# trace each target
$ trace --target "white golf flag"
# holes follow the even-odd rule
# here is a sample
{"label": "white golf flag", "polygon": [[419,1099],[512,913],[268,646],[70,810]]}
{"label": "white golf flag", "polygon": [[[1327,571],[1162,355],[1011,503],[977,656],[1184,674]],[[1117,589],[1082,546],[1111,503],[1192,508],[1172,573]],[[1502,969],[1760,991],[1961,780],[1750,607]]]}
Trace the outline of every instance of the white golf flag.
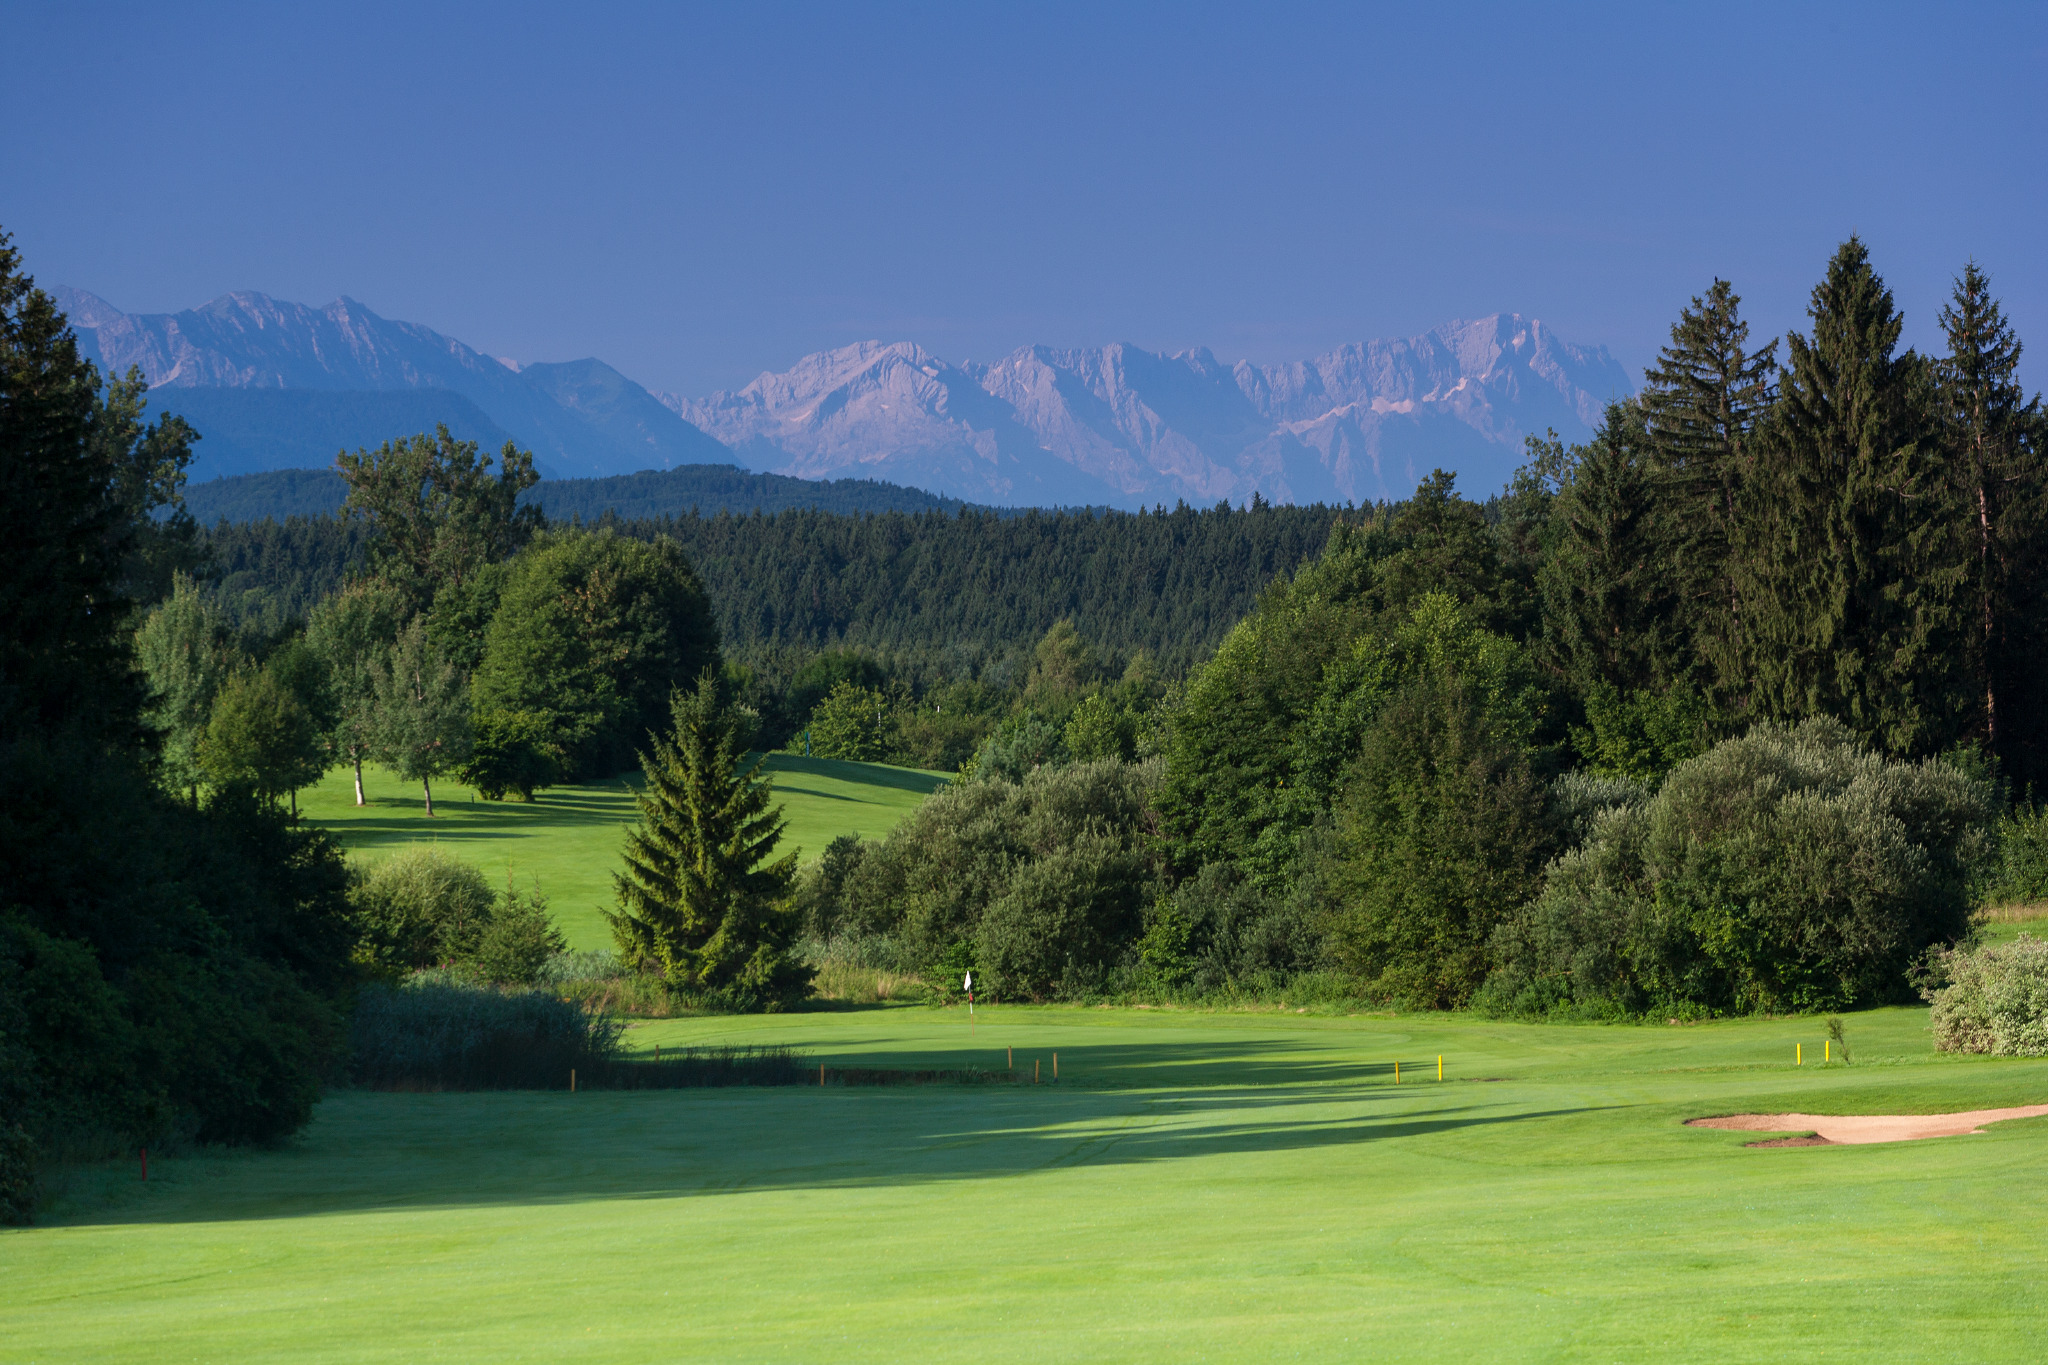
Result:
{"label": "white golf flag", "polygon": [[971,970],[965,974],[963,985],[963,990],[971,991],[972,987],[972,981]]}

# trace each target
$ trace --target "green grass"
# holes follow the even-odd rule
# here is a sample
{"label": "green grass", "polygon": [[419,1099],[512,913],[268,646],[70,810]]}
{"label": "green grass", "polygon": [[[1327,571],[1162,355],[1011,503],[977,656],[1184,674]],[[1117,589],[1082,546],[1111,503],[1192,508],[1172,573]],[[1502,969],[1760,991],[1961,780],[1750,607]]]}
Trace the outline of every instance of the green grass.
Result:
{"label": "green grass", "polygon": [[[428,820],[418,784],[406,782],[379,768],[365,770],[366,807],[354,806],[352,776],[346,769],[330,772],[317,787],[299,794],[305,816],[339,835],[350,852],[372,860],[415,842],[432,842],[481,867],[495,883],[512,874],[522,885],[538,883],[572,949],[608,949],[612,939],[601,912],[613,904],[611,875],[618,866],[624,830],[637,819],[631,797],[642,781],[638,772],[608,782],[563,786],[542,791],[533,803],[483,801],[453,782],[436,785],[436,817]],[[834,837],[847,833],[880,838],[944,781],[945,775],[889,766],[772,754],[764,760],[788,821],[784,844],[814,859]]]}
{"label": "green grass", "polygon": [[47,1225],[0,1235],[0,1360],[467,1361],[833,1360],[1976,1361],[2039,1359],[2048,1334],[2048,1119],[2002,1124],[1984,1136],[1878,1146],[1752,1150],[1740,1134],[1683,1128],[1687,1116],[1757,1110],[1926,1111],[2048,1101],[2048,1061],[1945,1058],[1930,1051],[1924,1010],[1850,1015],[1854,1067],[1791,1066],[1796,1041],[1818,1052],[1818,1019],[1643,1028],[1503,1025],[1454,1016],[1367,1017],[1005,1007],[979,1013],[913,1008],[650,1022],[631,1031],[630,1044],[785,1043],[835,1065],[981,1067],[1061,1057],[1061,1085],[493,1095],[335,1094],[302,1138],[279,1150],[157,1163],[146,1187],[124,1166],[81,1179]]}

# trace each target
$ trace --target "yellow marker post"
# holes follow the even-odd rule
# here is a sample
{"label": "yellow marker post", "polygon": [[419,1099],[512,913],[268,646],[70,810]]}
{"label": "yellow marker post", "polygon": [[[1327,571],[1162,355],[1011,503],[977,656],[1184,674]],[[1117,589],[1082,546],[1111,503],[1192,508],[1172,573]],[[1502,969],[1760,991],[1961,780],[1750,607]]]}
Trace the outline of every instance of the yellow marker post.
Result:
{"label": "yellow marker post", "polygon": [[1440,1083],[1443,1079],[1443,1058],[1440,1053],[1437,1060],[1438,1079]]}
{"label": "yellow marker post", "polygon": [[1831,1061],[1831,1039],[1824,1041],[1824,1063]]}
{"label": "yellow marker post", "polygon": [[1400,1065],[1397,1060],[1394,1065],[1394,1083],[1398,1085],[1400,1077]]}
{"label": "yellow marker post", "polygon": [[1795,1065],[1803,1065],[1803,1044],[1795,1044]]}

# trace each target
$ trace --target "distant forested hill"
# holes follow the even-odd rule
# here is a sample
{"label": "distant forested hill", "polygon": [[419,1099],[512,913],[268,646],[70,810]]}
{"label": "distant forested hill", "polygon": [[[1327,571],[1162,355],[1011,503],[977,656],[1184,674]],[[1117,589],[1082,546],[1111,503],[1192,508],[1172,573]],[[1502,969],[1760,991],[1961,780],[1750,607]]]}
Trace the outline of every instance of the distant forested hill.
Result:
{"label": "distant forested hill", "polygon": [[[609,513],[628,520],[726,512],[743,514],[803,508],[838,513],[957,511],[966,504],[912,488],[864,479],[815,480],[749,472],[733,465],[688,465],[669,470],[601,478],[548,480],[531,490],[522,501],[538,503],[552,521],[593,521]],[[190,486],[184,491],[188,510],[203,525],[331,514],[341,508],[347,490],[339,474],[327,469],[289,469],[220,478]]]}
{"label": "distant forested hill", "polygon": [[[1097,648],[1119,658],[1144,649],[1175,674],[1207,653],[1274,577],[1318,555],[1338,514],[1335,508],[1258,505],[1154,512],[944,510],[850,514],[806,508],[767,513],[600,519],[597,523],[638,538],[670,535],[684,548],[714,603],[727,651],[739,659],[848,646],[950,674],[973,674],[999,659],[1022,657],[1053,623],[1068,617]],[[360,549],[361,528],[330,516],[215,524],[207,536],[230,612],[243,621],[279,624],[333,590]],[[889,487],[841,480],[854,491]],[[805,482],[733,473],[740,479]]]}
{"label": "distant forested hill", "polygon": [[885,654],[944,657],[961,673],[1035,642],[1059,619],[1071,619],[1084,637],[1114,658],[1146,649],[1170,672],[1178,672],[1210,651],[1272,579],[1319,554],[1338,511],[1327,506],[1261,506],[1141,513],[971,511],[850,517],[807,511],[618,523],[620,531],[638,536],[671,535],[682,545],[711,596],[730,650],[742,659],[756,649],[852,646]]}

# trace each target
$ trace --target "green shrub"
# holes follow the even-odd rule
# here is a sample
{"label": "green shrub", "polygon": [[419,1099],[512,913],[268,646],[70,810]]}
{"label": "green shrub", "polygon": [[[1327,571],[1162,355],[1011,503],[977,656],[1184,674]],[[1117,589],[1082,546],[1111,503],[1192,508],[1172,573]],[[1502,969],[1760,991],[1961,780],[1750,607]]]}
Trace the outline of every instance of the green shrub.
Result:
{"label": "green shrub", "polygon": [[1107,762],[1035,768],[1020,782],[989,776],[950,785],[934,794],[880,845],[870,847],[842,886],[840,934],[888,934],[901,943],[936,987],[970,967],[989,974],[990,989],[1023,996],[1096,989],[1132,950],[1143,924],[1139,908],[1151,898],[1151,870],[1144,855],[1150,792],[1157,786],[1160,765]]}
{"label": "green shrub", "polygon": [[546,900],[537,892],[522,893],[510,884],[493,911],[470,959],[479,976],[488,981],[503,985],[533,985],[544,967],[567,947],[565,941],[546,913]]}
{"label": "green shrub", "polygon": [[847,834],[832,839],[816,863],[800,870],[794,902],[805,934],[814,939],[822,940],[834,937],[847,914],[846,899],[848,882],[857,873],[868,848],[857,835]]}
{"label": "green shrub", "polygon": [[1086,833],[1018,867],[1003,892],[979,915],[974,934],[976,960],[988,979],[987,989],[1008,999],[1044,999],[1056,993],[1070,998],[1098,990],[1120,950],[1137,938],[1149,879],[1142,858],[1123,841],[1106,834]]}
{"label": "green shrub", "polygon": [[360,880],[350,895],[361,927],[363,951],[379,966],[404,971],[469,960],[474,954],[494,913],[496,898],[480,870],[444,854],[438,848],[414,846],[373,866]]}
{"label": "green shrub", "polygon": [[2048,806],[2015,807],[1999,821],[1996,833],[1998,854],[1980,898],[1989,905],[2027,905],[2048,902]]}
{"label": "green shrub", "polygon": [[567,947],[546,913],[546,899],[536,891],[523,892],[509,882],[503,893],[494,896],[481,871],[429,847],[412,847],[378,864],[359,877],[350,895],[361,933],[358,952],[371,966],[391,975],[437,967],[459,968],[458,975],[498,984],[530,985],[545,964]]}
{"label": "green shrub", "polygon": [[1764,725],[1674,769],[1647,805],[1619,804],[1594,817],[1586,841],[1550,866],[1541,893],[1503,924],[1492,944],[1496,970],[1476,1003],[1495,1012],[1657,1013],[1695,1011],[1815,1011],[1908,998],[1907,970],[1930,947],[1967,937],[1971,872],[1985,853],[1992,795],[1985,783],[1948,763],[1893,763],[1871,752],[1836,722],[1816,719],[1792,729]]}
{"label": "green shrub", "polygon": [[422,981],[398,987],[372,984],[361,992],[351,1024],[352,1075],[357,1084],[372,1088],[416,1090],[566,1089],[571,1069],[589,1071],[614,1057],[623,1027],[616,1019],[540,991],[505,991],[444,981]]}
{"label": "green shrub", "polygon": [[1931,1021],[1937,1050],[2015,1056],[2048,1056],[2048,942],[2024,933],[2010,943],[1942,954],[1937,966],[1948,984],[1924,993],[1931,1004]]}
{"label": "green shrub", "polygon": [[1031,710],[1004,722],[984,740],[962,767],[962,777],[969,779],[996,779],[1020,784],[1032,772],[1041,767],[1064,764],[1071,759],[1063,730]]}
{"label": "green shrub", "polygon": [[1265,893],[1242,870],[1231,864],[1210,864],[1170,894],[1155,901],[1146,916],[1145,933],[1138,946],[1139,959],[1154,983],[1168,992],[1199,996],[1249,986],[1260,990],[1326,967],[1329,951],[1327,912],[1315,902],[1312,877],[1302,877],[1284,898]]}

